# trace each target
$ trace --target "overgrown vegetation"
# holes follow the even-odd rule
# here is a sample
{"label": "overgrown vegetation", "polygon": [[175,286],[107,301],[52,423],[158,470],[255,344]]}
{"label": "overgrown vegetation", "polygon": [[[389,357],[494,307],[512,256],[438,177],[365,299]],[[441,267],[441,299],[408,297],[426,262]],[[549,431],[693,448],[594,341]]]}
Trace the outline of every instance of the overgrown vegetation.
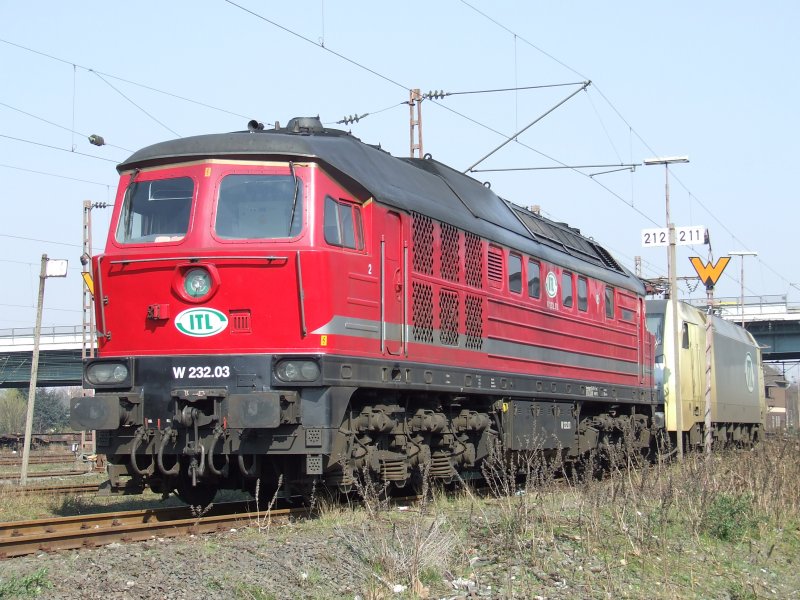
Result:
{"label": "overgrown vegetation", "polygon": [[617,445],[595,460],[607,467],[604,477],[581,480],[557,458],[535,453],[509,458],[497,452],[483,469],[490,495],[483,495],[463,484],[456,494],[433,493],[433,500],[403,512],[385,506],[381,498],[366,496],[368,519],[337,522],[332,528],[362,572],[364,598],[395,597],[422,598],[483,591],[493,597],[526,598],[536,596],[566,598],[644,597],[657,598],[737,598],[785,597],[800,588],[800,576],[795,565],[800,545],[800,445],[794,440],[771,440],[754,449],[720,450],[710,458],[690,453],[682,463],[634,460]]}
{"label": "overgrown vegetation", "polygon": [[[738,599],[798,597],[800,586],[800,529],[800,444],[795,438],[769,440],[756,448],[718,451],[710,458],[689,453],[682,462],[632,460],[619,443],[595,459],[608,468],[602,478],[580,477],[554,457],[535,452],[509,457],[497,451],[483,469],[488,490],[477,490],[457,480],[446,486],[425,480],[424,502],[402,504],[387,502],[385,489],[363,478],[348,505],[319,498],[314,519],[264,527],[270,519],[251,522],[246,532],[215,539],[206,552],[214,557],[242,548],[259,559],[264,572],[224,573],[206,582],[205,590],[237,598],[305,597],[332,598],[360,596],[363,600],[456,597],[529,598],[701,598]],[[89,498],[80,502],[59,500],[60,509],[81,512],[100,500]],[[283,548],[294,548],[292,559],[279,563]],[[590,464],[582,473],[595,472]]]}

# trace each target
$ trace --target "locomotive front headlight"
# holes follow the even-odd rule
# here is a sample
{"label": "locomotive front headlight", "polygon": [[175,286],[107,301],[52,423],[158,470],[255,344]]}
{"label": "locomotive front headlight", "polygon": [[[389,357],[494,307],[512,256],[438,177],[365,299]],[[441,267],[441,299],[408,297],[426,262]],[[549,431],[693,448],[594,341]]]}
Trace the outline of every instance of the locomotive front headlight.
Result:
{"label": "locomotive front headlight", "polygon": [[188,271],[184,278],[184,290],[191,298],[200,298],[208,294],[211,289],[211,278],[209,274],[205,269],[199,268],[193,268]]}
{"label": "locomotive front headlight", "polygon": [[113,362],[97,362],[88,366],[86,370],[86,379],[91,383],[95,385],[103,385],[118,384],[124,382],[128,377],[129,371],[125,364]]}
{"label": "locomotive front headlight", "polygon": [[305,360],[281,360],[276,366],[275,371],[276,375],[280,380],[288,382],[308,382],[318,380],[320,373],[319,367],[315,361]]}

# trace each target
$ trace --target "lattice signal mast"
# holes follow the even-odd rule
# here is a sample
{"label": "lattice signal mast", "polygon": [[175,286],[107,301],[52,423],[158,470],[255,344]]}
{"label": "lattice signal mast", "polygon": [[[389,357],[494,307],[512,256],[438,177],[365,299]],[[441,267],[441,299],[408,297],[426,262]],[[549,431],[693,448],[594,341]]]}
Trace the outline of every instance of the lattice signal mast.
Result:
{"label": "lattice signal mast", "polygon": [[[95,344],[96,346],[93,303],[93,296],[87,285],[83,285],[83,301],[82,305],[83,311],[82,334],[82,359],[93,358],[95,355]],[[92,201],[83,201],[83,240],[81,260],[84,273],[91,273],[92,237],[91,213],[93,206]]]}

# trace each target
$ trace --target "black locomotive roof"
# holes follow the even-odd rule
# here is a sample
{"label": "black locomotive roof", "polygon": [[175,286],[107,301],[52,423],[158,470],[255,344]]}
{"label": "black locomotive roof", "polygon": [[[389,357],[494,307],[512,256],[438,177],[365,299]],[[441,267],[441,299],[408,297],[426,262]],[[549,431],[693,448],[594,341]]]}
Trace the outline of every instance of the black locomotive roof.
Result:
{"label": "black locomotive roof", "polygon": [[293,119],[285,129],[202,135],[166,141],[141,149],[117,167],[119,173],[159,165],[207,158],[291,160],[308,159],[319,163],[361,187],[378,201],[403,210],[423,214],[507,246],[622,287],[645,293],[641,282],[613,259],[609,253],[594,241],[581,235],[578,231],[540,216],[506,201],[476,180],[432,159],[398,158],[343,131],[322,128],[317,120]]}

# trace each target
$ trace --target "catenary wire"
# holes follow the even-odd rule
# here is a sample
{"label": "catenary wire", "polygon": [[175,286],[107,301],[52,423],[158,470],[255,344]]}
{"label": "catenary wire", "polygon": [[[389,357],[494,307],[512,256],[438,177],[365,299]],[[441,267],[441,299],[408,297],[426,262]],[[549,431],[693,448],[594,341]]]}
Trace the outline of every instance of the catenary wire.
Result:
{"label": "catenary wire", "polygon": [[[66,127],[57,123],[48,120],[23,110],[0,101],[0,106],[2,106],[43,122],[63,130],[88,138],[86,134],[76,131],[72,128]],[[133,153],[133,151],[123,147],[105,143],[103,145]],[[74,146],[74,139],[73,141],[73,148]]]}
{"label": "catenary wire", "polygon": [[[465,0],[458,0],[463,4],[508,33],[531,47],[571,72],[586,79],[586,76],[536,45],[477,8]],[[631,133],[654,155],[658,154],[631,125],[603,92],[601,88],[595,84],[594,88],[603,99],[627,127]],[[743,242],[711,211],[697,198],[679,178],[672,173],[673,177],[690,196],[730,235],[732,239],[746,248],[747,244]],[[790,281],[767,263],[758,255],[757,261],[786,283],[792,285]],[[641,214],[641,212],[634,208],[633,204],[623,200],[629,206]],[[605,187],[598,181],[599,186]]]}
{"label": "catenary wire", "polygon": [[64,59],[0,38],[1,42],[25,51],[33,53],[58,62],[82,69],[88,72],[92,71],[106,77],[145,89],[180,100],[188,102],[210,109],[246,119],[250,117],[225,109],[172,93],[157,88],[115,75],[80,65]]}
{"label": "catenary wire", "polygon": [[165,124],[130,98],[101,75],[95,71],[91,70],[89,71],[97,76],[102,81],[131,104],[151,119],[172,133],[177,137],[182,137],[182,136]]}
{"label": "catenary wire", "polygon": [[0,164],[0,167],[11,169],[42,175],[64,179],[74,181],[96,185],[110,188],[112,184],[103,183],[94,181],[76,178],[57,174],[14,166],[5,164]]}
{"label": "catenary wire", "polygon": [[87,157],[114,163],[118,163],[122,161],[97,156],[72,150],[29,140],[15,137],[3,134],[0,134],[0,137],[20,142],[26,143],[73,154]]}
{"label": "catenary wire", "polygon": [[[342,54],[332,50],[298,33],[230,0],[223,1],[257,18],[274,26],[291,35],[330,53],[353,65],[374,75],[404,90],[410,89],[410,87],[402,84],[393,79],[374,70]],[[499,131],[464,114],[440,103],[435,100],[430,100],[434,104],[459,116],[483,128],[503,137],[509,137]],[[589,178],[638,213],[648,221],[657,225],[654,220],[606,186],[595,179]],[[566,164],[516,139],[515,142],[550,160],[562,165]],[[577,71],[569,69],[582,77]],[[556,58],[550,57],[559,62]],[[580,173],[587,177],[588,175]]]}

